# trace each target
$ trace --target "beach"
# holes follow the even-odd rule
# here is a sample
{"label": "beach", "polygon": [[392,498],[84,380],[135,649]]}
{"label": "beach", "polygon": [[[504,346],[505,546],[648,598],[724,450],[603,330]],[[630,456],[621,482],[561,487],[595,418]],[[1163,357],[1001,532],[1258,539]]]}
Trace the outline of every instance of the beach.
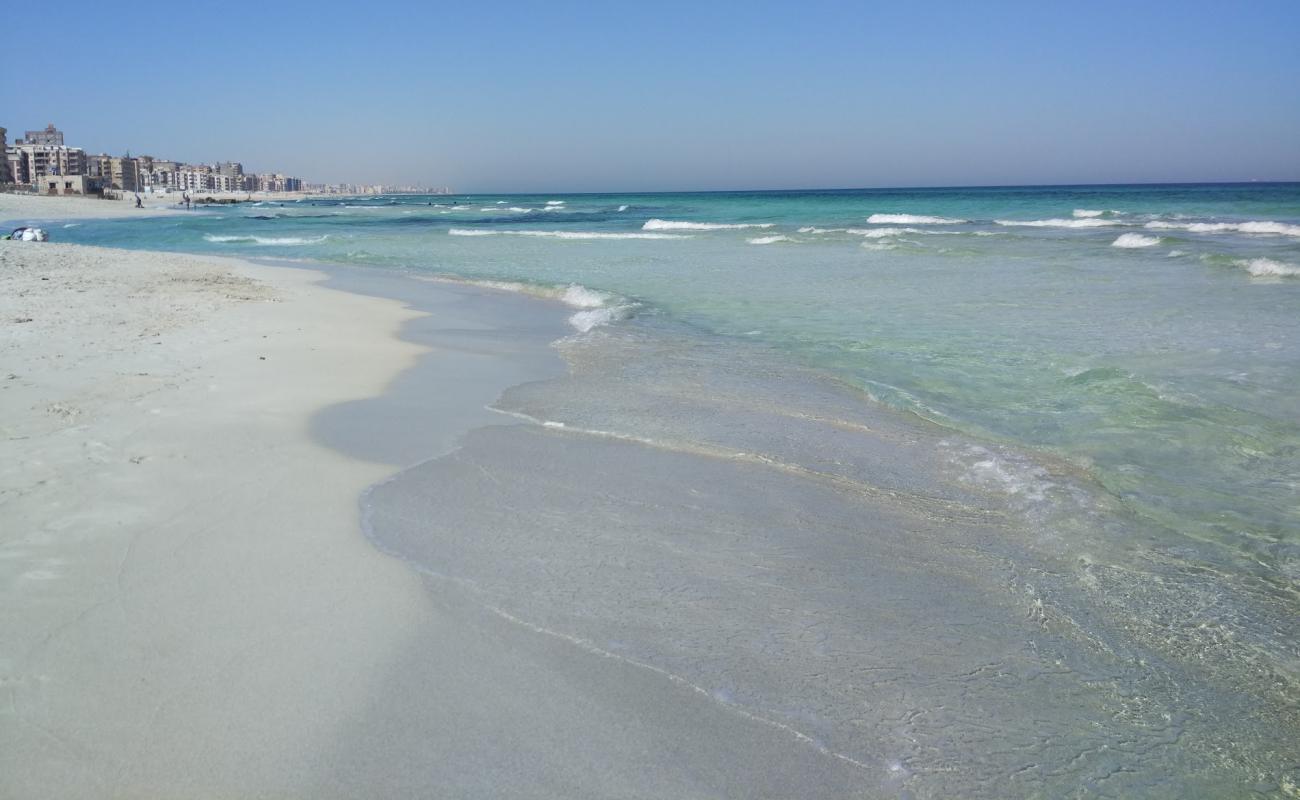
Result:
{"label": "beach", "polygon": [[[940,281],[980,280],[990,296],[953,290],[962,318],[1010,341],[1038,323],[1068,330],[1052,297],[1088,285],[1113,302],[1111,267],[1127,278],[1141,256],[1148,285],[1212,286],[1219,314],[1250,307],[1255,329],[1214,336],[1218,347],[1283,339],[1292,282],[1234,267],[1236,259],[1292,259],[1291,233],[1196,232],[1184,217],[1100,218],[1048,210],[1016,221],[969,210],[981,194],[951,212],[922,192],[907,209],[867,220],[879,197],[639,197],[497,198],[451,206],[439,197],[256,204],[171,216],[96,220],[75,215],[93,201],[0,207],[0,219],[58,220],[53,243],[0,242],[0,516],[0,795],[18,797],[781,797],[1226,796],[1248,784],[1263,796],[1295,793],[1295,730],[1294,598],[1276,576],[1294,562],[1288,538],[1244,552],[1237,538],[1194,535],[1200,519],[1138,513],[1172,499],[1116,491],[1093,439],[1097,464],[958,422],[953,409],[1010,417],[1042,412],[1006,387],[1046,388],[1059,406],[1080,395],[1118,431],[1140,405],[1145,427],[1201,434],[1221,410],[1157,417],[1166,407],[1047,336],[1056,354],[989,358],[952,332]],[[1196,266],[1145,248],[1112,247],[1116,230],[1183,224],[1174,246],[1220,249]],[[1280,345],[1258,356],[1261,392],[1285,383]],[[1285,515],[1259,502],[1259,541]],[[1138,462],[1188,482],[1177,459]],[[962,380],[972,387],[967,406],[942,405]],[[1018,266],[1031,255],[1047,266],[1031,277]],[[1040,302],[1012,306],[1011,287]],[[916,385],[882,379],[915,370]],[[1202,329],[1166,327],[1195,342]]]}
{"label": "beach", "polygon": [[[398,386],[389,407],[370,400],[422,351],[392,337],[414,315],[392,302],[321,288],[312,272],[174,255],[130,254],[77,246],[6,244],[0,255],[6,290],[6,346],[4,488],[5,542],[3,773],[6,796],[347,796],[438,791],[530,795],[549,782],[548,794],[638,794],[646,785],[674,795],[691,795],[680,766],[656,774],[654,763],[677,759],[692,770],[730,763],[725,780],[739,786],[768,785],[795,791],[810,778],[847,788],[853,771],[818,747],[790,746],[782,729],[697,702],[693,688],[563,646],[525,630],[493,630],[478,612],[433,603],[412,569],[374,549],[361,535],[356,498],[409,459],[446,451],[465,429],[501,420],[484,408],[508,382],[558,371],[537,351],[521,373],[521,340],[542,348],[564,328],[552,305],[488,290],[420,285],[418,294],[439,307],[444,351],[409,388],[424,400],[413,409]],[[518,321],[525,312],[547,335],[488,336],[487,319]],[[399,432],[430,411],[439,417],[415,442]],[[332,404],[334,414],[314,421],[316,435],[354,458],[314,442],[309,417]],[[424,390],[452,382],[440,400]],[[678,753],[685,733],[698,753]]]}
{"label": "beach", "polygon": [[392,468],[342,456],[310,440],[307,418],[320,407],[376,394],[421,352],[393,335],[413,315],[395,303],[320,288],[312,272],[261,268],[233,260],[122,253],[91,248],[2,242],[0,252],[4,336],[3,435],[0,646],[0,793],[7,797],[262,796],[291,791],[300,777],[318,768],[322,741],[364,702],[373,668],[428,611],[416,581],[400,564],[375,552],[358,534],[356,495]]}
{"label": "beach", "polygon": [[[186,213],[180,191],[166,194],[140,193],[142,208],[136,208],[134,204],[135,193],[123,192],[121,199],[102,199],[95,197],[69,196],[53,196],[34,194],[0,193],[0,220],[11,220],[17,222],[57,221],[149,217]],[[217,200],[232,201],[282,202],[296,200],[305,196],[300,193],[243,192],[239,193],[195,192],[190,195],[197,206],[200,199],[210,197]]]}

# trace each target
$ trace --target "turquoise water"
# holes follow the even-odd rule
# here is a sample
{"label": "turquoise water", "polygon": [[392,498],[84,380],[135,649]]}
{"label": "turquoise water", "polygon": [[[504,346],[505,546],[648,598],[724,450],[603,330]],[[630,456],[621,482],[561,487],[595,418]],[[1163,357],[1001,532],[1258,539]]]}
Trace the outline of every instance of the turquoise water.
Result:
{"label": "turquoise water", "polygon": [[[804,797],[1183,797],[1296,796],[1300,775],[1300,184],[694,194],[357,198],[230,206],[174,217],[49,225],[56,241],[348,264],[334,277],[400,274],[466,280],[563,301],[568,334],[554,343],[565,374],[511,388],[492,407],[522,424],[477,429],[451,454],[415,463],[368,491],[361,508],[370,540],[425,575],[430,592],[528,653],[553,638],[563,655],[557,666],[537,654],[515,695],[540,731],[558,723],[532,701],[590,668],[600,677],[579,693],[582,709],[608,680],[610,726],[577,712],[559,737],[586,753],[634,735],[624,720],[663,714],[675,740],[743,720],[759,728],[724,735],[732,756],[697,748],[642,758],[655,779],[695,781],[733,769],[740,783],[712,795],[763,796],[791,747],[809,749],[814,760],[777,772]],[[513,353],[519,343],[489,323],[446,322],[453,328],[428,344],[446,354]],[[514,323],[549,342],[555,331],[520,312]],[[473,761],[439,763],[449,782],[478,769]],[[478,309],[515,307],[458,286]],[[388,280],[417,306],[425,283]],[[603,762],[590,796],[608,796]],[[419,392],[401,402],[419,425]],[[625,691],[645,679],[645,698]]]}
{"label": "turquoise water", "polygon": [[604,195],[402,196],[238,205],[176,219],[91,222],[56,231],[56,239],[92,244],[321,260],[550,287],[578,284],[593,291],[568,298],[589,306],[575,322],[583,328],[634,315],[663,315],[703,333],[759,341],[788,353],[797,362],[830,370],[877,400],[959,430],[1063,460],[1087,475],[1156,530],[1220,546],[1224,559],[1281,587],[1292,587],[1300,569],[1300,184],[1248,184]]}

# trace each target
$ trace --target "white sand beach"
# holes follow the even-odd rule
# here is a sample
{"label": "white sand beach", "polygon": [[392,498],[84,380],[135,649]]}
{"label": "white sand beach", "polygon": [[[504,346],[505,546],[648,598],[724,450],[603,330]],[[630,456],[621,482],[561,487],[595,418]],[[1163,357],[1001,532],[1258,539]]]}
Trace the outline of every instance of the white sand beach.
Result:
{"label": "white sand beach", "polygon": [[[358,532],[356,496],[392,468],[345,457],[309,439],[307,417],[326,405],[375,394],[418,355],[420,348],[393,338],[400,324],[415,315],[398,303],[321,288],[310,271],[262,268],[232,260],[122,252],[66,245],[0,242],[0,641],[0,797],[280,796],[312,772],[332,731],[364,701],[374,665],[426,609],[416,579],[401,564],[376,552]],[[59,215],[79,201],[57,201]],[[57,204],[40,199],[40,215]]]}
{"label": "white sand beach", "polygon": [[[125,193],[121,199],[103,199],[92,197],[66,196],[50,196],[35,194],[0,193],[0,221],[35,222],[43,220],[100,219],[167,215],[185,213],[180,192],[164,194],[139,193],[143,208],[135,208],[133,193]],[[309,197],[302,193],[234,193],[199,192],[191,194],[192,200],[211,197],[215,200],[225,201],[240,200],[288,202]]]}
{"label": "white sand beach", "polygon": [[[635,662],[606,657],[458,598],[364,537],[357,507],[363,492],[416,460],[447,451],[470,429],[510,421],[485,409],[505,388],[563,370],[548,343],[568,329],[561,305],[491,289],[366,276],[345,292],[319,285],[320,273],[223,259],[45,243],[0,242],[0,703],[0,796],[19,798],[474,796],[486,797],[748,796],[759,786],[785,797],[808,785],[840,797],[863,776],[859,767],[796,731],[704,696],[691,682]],[[410,303],[375,297],[416,292]]]}
{"label": "white sand beach", "polygon": [[42,220],[89,219],[99,219],[184,213],[184,209],[176,205],[180,196],[141,195],[145,209],[135,209],[133,197],[117,200],[70,196],[50,196],[31,194],[0,193],[0,221],[7,220],[26,222],[34,222]]}

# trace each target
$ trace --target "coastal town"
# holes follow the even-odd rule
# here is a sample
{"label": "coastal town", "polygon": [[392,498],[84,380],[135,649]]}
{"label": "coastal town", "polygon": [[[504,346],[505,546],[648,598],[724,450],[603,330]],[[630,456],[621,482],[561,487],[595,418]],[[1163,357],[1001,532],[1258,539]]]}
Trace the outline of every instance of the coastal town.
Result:
{"label": "coastal town", "polygon": [[276,172],[247,172],[241,162],[189,163],[146,155],[133,156],[128,153],[120,156],[87,153],[83,148],[66,145],[64,132],[49,123],[43,130],[28,130],[11,144],[7,142],[8,130],[0,126],[0,149],[5,153],[0,165],[0,191],[26,192],[46,195],[115,196],[132,193],[153,195],[215,193],[299,193],[357,195],[401,193],[450,194],[449,188],[432,189],[408,186],[309,183],[298,177]]}

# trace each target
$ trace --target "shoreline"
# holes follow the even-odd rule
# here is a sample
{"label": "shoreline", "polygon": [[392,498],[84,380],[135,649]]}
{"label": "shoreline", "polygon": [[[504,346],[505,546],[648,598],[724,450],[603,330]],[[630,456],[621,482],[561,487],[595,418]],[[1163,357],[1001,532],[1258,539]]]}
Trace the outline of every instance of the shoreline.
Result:
{"label": "shoreline", "polygon": [[[144,208],[134,208],[134,193],[123,191],[121,199],[106,199],[82,196],[51,196],[32,193],[0,193],[0,224],[12,227],[11,223],[31,224],[96,219],[143,218],[193,213],[182,206],[180,191],[164,195],[139,192]],[[315,198],[307,193],[245,193],[193,192],[191,199],[211,197],[220,200],[244,200],[251,197],[251,202],[288,202]],[[209,204],[194,202],[194,209],[208,208]],[[221,208],[223,204],[213,203],[210,207]]]}
{"label": "shoreline", "polygon": [[[178,762],[201,782],[162,790],[222,794],[539,796],[852,796],[865,790],[995,796],[1011,788],[1049,795],[1114,771],[1110,749],[1130,742],[1123,785],[1223,790],[1249,773],[1284,786],[1293,748],[1267,734],[1293,725],[1287,637],[1289,601],[1257,590],[1250,573],[1187,574],[1189,543],[1127,536],[1130,515],[1061,467],[900,414],[814,367],[799,367],[761,342],[743,346],[651,313],[575,337],[560,293],[366,267],[265,258],[273,285],[304,268],[330,288],[405,310],[389,333],[415,353],[375,389],[308,410],[240,397],[253,428],[267,415],[299,426],[283,444],[261,450],[248,487],[239,456],[207,471],[225,483],[225,503],[205,502],[201,459],[176,458],[161,487],[198,500],[163,526],[184,531],[187,513],[229,519],[229,501],[250,503],[240,518],[253,524],[319,471],[299,436],[378,480],[330,493],[331,511],[290,503],[259,539],[211,569],[200,556],[222,552],[211,528],[185,531],[182,546],[142,549],[195,579],[178,601],[256,607],[238,620],[320,612],[320,630],[285,646],[272,634],[223,662],[198,690],[166,694],[151,718],[169,715],[165,745],[135,718],[138,758],[119,759],[105,792],[84,781],[71,794],[158,793]],[[77,315],[148,312],[146,336],[99,335],[147,358],[160,324],[164,349],[173,344],[166,298],[188,297],[200,262],[239,263],[222,257],[66,247],[69,262],[89,252],[115,266],[111,283],[65,286]],[[310,566],[262,549],[268,536],[319,518],[373,547],[335,588],[300,584],[334,562],[295,540]],[[371,349],[314,315],[329,291],[303,296],[301,342],[332,371]],[[259,333],[219,306],[204,309],[207,334],[244,340]],[[1201,610],[1211,604],[1253,615],[1222,638],[1206,637]],[[105,600],[69,623],[115,665],[94,627],[113,607]],[[190,264],[152,291],[136,286],[140,264]],[[52,540],[96,510],[53,507],[61,516],[40,533]],[[165,643],[209,635],[166,609]],[[375,551],[406,568],[399,585],[376,585]],[[283,379],[309,393],[344,379],[294,372]],[[103,462],[109,438],[97,437],[66,463]],[[215,282],[244,308],[260,296],[249,284]],[[100,400],[140,373],[122,369],[94,386]],[[59,579],[57,562],[24,572],[28,584]],[[321,643],[328,616],[344,612],[339,642]],[[78,404],[54,402],[45,413],[77,419]],[[216,687],[234,698],[226,715],[214,714]],[[56,245],[12,245],[3,253],[37,254]],[[54,695],[15,683],[30,704]],[[1277,671],[1271,683],[1253,681],[1255,665]],[[212,578],[220,572],[242,582],[240,594]],[[67,717],[51,730],[78,743]],[[211,353],[199,334],[183,355]],[[30,281],[7,298],[51,289]],[[348,321],[376,333],[369,312]],[[211,427],[206,413],[177,430]],[[137,657],[172,657],[157,645]],[[55,667],[82,656],[69,646]],[[300,687],[278,672],[295,665]],[[117,603],[122,617],[145,603]]]}
{"label": "shoreline", "polygon": [[[303,793],[303,781],[323,773],[336,732],[363,707],[379,662],[430,623],[428,599],[415,572],[371,546],[360,526],[358,498],[404,462],[400,451],[363,451],[366,441],[401,442],[381,423],[388,391],[430,352],[404,336],[406,328],[468,324],[475,311],[456,319],[453,309],[491,291],[418,289],[439,308],[440,320],[403,302],[333,287],[341,278],[290,266],[261,266],[236,259],[5,241],[0,247],[9,376],[0,395],[5,411],[0,488],[7,533],[0,541],[0,643],[0,781],[13,796],[265,795]],[[487,356],[501,369],[469,370],[463,387],[447,399],[439,430],[419,447],[449,447],[464,426],[502,421],[473,401],[499,393],[518,367],[505,356]],[[445,379],[448,354],[435,368]]]}

